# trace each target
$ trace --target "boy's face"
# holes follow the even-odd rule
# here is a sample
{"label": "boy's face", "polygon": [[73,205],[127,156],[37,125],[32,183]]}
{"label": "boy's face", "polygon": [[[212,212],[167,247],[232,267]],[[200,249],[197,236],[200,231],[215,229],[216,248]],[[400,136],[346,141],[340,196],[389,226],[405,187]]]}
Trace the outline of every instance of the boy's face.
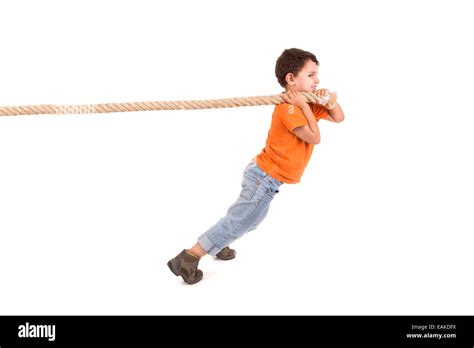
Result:
{"label": "boy's face", "polygon": [[299,92],[315,92],[316,88],[319,83],[318,74],[318,67],[316,63],[308,59],[305,64],[301,71],[298,72],[296,76],[292,74],[287,74],[287,88],[292,87],[296,88]]}

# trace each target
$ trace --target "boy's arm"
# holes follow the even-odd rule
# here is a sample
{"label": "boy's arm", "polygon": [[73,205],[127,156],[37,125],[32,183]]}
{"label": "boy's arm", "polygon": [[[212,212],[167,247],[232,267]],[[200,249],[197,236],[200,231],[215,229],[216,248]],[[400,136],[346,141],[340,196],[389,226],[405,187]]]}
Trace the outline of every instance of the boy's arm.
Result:
{"label": "boy's arm", "polygon": [[344,113],[341,107],[337,102],[336,105],[331,109],[329,110],[328,108],[329,116],[330,117],[324,116],[320,118],[325,119],[329,121],[339,123],[343,121],[344,121],[345,117]]}
{"label": "boy's arm", "polygon": [[[329,115],[330,116],[324,115],[320,117],[323,119],[325,119],[329,121],[338,123],[343,121],[345,117],[344,113],[342,109],[338,103],[336,103],[334,107],[332,109],[328,109]],[[330,94],[330,91],[327,89],[320,89],[315,92],[315,94],[322,98],[323,97]]]}
{"label": "boy's arm", "polygon": [[[314,140],[313,144],[319,144],[321,138],[318,124],[311,109],[309,105],[305,103],[305,104],[301,105],[300,107],[302,111],[308,122],[308,125],[310,129],[314,136]],[[297,129],[295,129],[294,132],[298,135],[296,132]]]}
{"label": "boy's arm", "polygon": [[289,90],[285,95],[285,93],[281,95],[284,101],[300,108],[307,121],[308,125],[301,126],[293,129],[292,131],[301,139],[309,143],[314,144],[319,144],[320,140],[320,134],[318,125],[314,115],[312,109],[297,91],[293,90]]}

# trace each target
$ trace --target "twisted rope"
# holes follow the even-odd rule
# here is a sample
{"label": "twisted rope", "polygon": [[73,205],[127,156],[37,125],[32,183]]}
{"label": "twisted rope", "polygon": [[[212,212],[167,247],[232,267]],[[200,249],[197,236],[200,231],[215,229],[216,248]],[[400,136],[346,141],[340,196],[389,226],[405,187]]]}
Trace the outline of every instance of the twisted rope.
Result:
{"label": "twisted rope", "polygon": [[[143,111],[166,110],[183,110],[200,109],[223,108],[246,106],[275,105],[285,103],[280,94],[279,95],[263,96],[232,98],[208,100],[170,101],[135,102],[125,103],[88,104],[68,105],[54,105],[50,104],[42,105],[20,106],[0,107],[0,116],[40,115],[53,114],[59,115],[66,114],[84,114],[101,113],[122,112]],[[300,92],[306,102],[320,104],[330,109],[337,103],[337,94],[333,93],[328,96],[322,98],[313,93]]]}

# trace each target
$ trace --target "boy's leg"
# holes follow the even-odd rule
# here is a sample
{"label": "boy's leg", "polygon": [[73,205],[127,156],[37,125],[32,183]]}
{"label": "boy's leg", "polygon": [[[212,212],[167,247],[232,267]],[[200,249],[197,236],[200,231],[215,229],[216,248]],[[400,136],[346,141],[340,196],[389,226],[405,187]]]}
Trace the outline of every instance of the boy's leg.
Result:
{"label": "boy's leg", "polygon": [[267,216],[269,209],[270,205],[268,205],[265,210],[263,210],[260,216],[256,220],[251,227],[250,226],[249,232],[255,230],[265,218]]}
{"label": "boy's leg", "polygon": [[[227,247],[223,248],[216,256],[218,259],[225,260],[230,260],[235,258],[237,253],[234,249],[232,249],[227,246]],[[267,205],[266,209],[262,212],[259,218],[255,221],[251,227],[250,227],[248,232],[255,230],[258,226],[264,219],[267,215],[269,210],[269,205]],[[200,246],[198,242],[197,245],[199,245]],[[203,250],[201,246],[200,249],[202,249]]]}
{"label": "boy's leg", "polygon": [[267,215],[271,201],[278,192],[278,188],[282,183],[270,177],[257,166],[255,164],[247,166],[243,176],[241,192],[236,202],[230,206],[225,217],[221,218],[216,224],[198,238],[198,244],[210,255],[215,256],[224,248],[243,235],[248,232],[255,229],[263,220]]}
{"label": "boy's leg", "polygon": [[203,248],[199,243],[196,243],[192,248],[187,250],[191,254],[200,258],[206,255],[207,254],[205,250]]}
{"label": "boy's leg", "polygon": [[254,163],[251,162],[245,169],[242,182],[242,189],[238,199],[228,210],[226,216],[221,219],[212,227],[198,238],[198,242],[190,249],[184,250],[173,259],[167,263],[173,273],[178,276],[181,275],[188,284],[193,284],[201,280],[203,275],[201,270],[197,269],[197,265],[201,257],[207,254],[215,256],[225,247],[244,234],[255,229],[261,223],[268,213],[270,203],[278,191],[278,188],[282,183],[270,177]]}

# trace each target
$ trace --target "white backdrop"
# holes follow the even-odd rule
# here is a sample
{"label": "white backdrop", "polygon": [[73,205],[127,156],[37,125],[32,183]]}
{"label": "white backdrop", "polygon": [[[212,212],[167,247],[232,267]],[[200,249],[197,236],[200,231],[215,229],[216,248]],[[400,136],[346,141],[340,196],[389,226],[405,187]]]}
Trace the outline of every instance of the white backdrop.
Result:
{"label": "white backdrop", "polygon": [[261,226],[235,243],[239,256],[228,263],[205,257],[200,265],[206,275],[201,283],[189,287],[170,273],[165,263],[183,249],[193,245],[198,235],[214,224],[238,197],[243,170],[248,162],[264,148],[273,107],[87,115],[0,117],[0,314],[425,314],[473,314],[473,180],[474,119],[471,105],[474,56],[469,36],[474,30],[467,1],[171,1],[47,1],[1,1],[0,105],[62,104],[219,98],[281,93],[273,72],[276,59],[285,48],[296,47],[314,52],[320,61],[320,87],[336,91],[347,118],[341,125],[320,121],[322,141],[317,147],[299,185],[283,185]]}

